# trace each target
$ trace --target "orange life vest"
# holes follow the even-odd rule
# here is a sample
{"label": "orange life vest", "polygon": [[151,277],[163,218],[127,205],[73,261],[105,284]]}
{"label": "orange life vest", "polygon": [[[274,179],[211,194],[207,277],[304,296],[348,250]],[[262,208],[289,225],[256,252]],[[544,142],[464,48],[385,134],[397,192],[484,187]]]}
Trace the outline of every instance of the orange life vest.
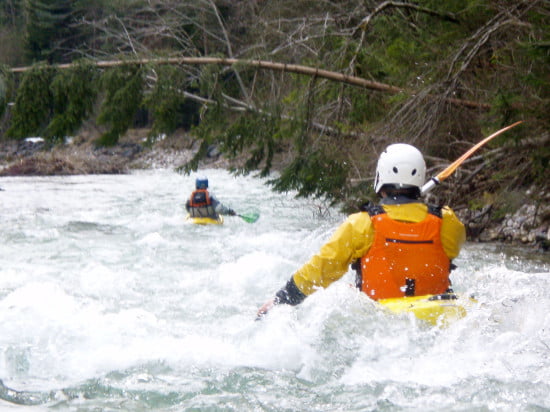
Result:
{"label": "orange life vest", "polygon": [[217,214],[213,205],[212,197],[211,198],[207,189],[197,189],[191,194],[188,205],[189,205],[188,211],[191,217],[204,217],[217,218]]}
{"label": "orange life vest", "polygon": [[192,193],[190,197],[189,206],[194,208],[210,206],[212,203],[207,189],[197,189]]}
{"label": "orange life vest", "polygon": [[450,286],[449,278],[451,263],[443,248],[441,241],[441,231],[442,221],[440,209],[429,208],[429,212],[424,220],[419,222],[402,222],[391,219],[381,207],[374,207],[369,212],[374,229],[374,240],[370,249],[360,260],[361,284],[360,289],[374,300],[407,296],[444,293]]}

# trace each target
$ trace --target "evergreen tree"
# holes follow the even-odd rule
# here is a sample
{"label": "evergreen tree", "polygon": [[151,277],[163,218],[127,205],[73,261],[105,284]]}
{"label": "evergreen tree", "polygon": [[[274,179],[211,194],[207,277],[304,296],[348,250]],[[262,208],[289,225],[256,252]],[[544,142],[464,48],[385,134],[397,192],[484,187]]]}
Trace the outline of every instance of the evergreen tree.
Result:
{"label": "evergreen tree", "polygon": [[24,4],[25,16],[25,48],[29,58],[33,61],[39,61],[46,60],[50,63],[58,63],[62,61],[62,58],[70,49],[69,45],[71,37],[70,23],[73,9],[71,0],[25,0]]}
{"label": "evergreen tree", "polygon": [[104,73],[101,79],[101,81],[105,95],[100,112],[97,119],[98,124],[107,126],[110,129],[102,135],[96,143],[99,146],[111,146],[116,145],[121,135],[131,126],[137,111],[141,106],[143,98],[143,70],[133,65],[127,65],[115,68]]}
{"label": "evergreen tree", "polygon": [[63,72],[58,73],[52,81],[50,88],[51,89],[53,104],[53,116],[43,135],[49,140],[55,142],[62,141],[64,137],[73,134],[78,128],[86,117],[91,114],[93,105],[98,91],[96,85],[99,76],[95,67],[87,61],[79,61],[71,68]]}
{"label": "evergreen tree", "polygon": [[21,19],[21,5],[19,1],[15,0],[0,0],[0,26],[7,25],[7,26],[16,27],[19,23]]}
{"label": "evergreen tree", "polygon": [[41,136],[44,129],[50,120],[52,112],[53,98],[50,87],[56,73],[55,69],[36,66],[24,74],[16,96],[15,103],[13,107],[11,124],[6,133],[7,136],[17,139],[22,139],[31,136]]}

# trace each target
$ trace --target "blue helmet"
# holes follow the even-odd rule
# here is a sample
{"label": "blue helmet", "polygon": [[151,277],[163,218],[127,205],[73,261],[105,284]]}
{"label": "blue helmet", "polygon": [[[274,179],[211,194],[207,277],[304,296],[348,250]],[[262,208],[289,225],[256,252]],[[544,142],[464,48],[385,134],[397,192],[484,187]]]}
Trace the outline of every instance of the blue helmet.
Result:
{"label": "blue helmet", "polygon": [[208,178],[204,177],[197,177],[196,180],[196,189],[207,189],[208,187]]}

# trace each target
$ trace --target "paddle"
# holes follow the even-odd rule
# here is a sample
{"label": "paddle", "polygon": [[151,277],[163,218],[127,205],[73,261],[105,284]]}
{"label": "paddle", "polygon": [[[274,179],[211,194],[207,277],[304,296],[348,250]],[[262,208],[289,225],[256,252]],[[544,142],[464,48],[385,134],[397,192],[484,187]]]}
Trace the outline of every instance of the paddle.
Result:
{"label": "paddle", "polygon": [[260,217],[259,213],[253,212],[245,214],[236,214],[236,216],[238,216],[248,223],[252,223],[256,222],[259,218]]}
{"label": "paddle", "polygon": [[453,174],[456,169],[468,158],[476,151],[482,146],[497,136],[514,127],[518,125],[524,121],[519,121],[501,129],[487,137],[475,145],[466,152],[452,163],[445,169],[436,176],[431,178],[422,188],[421,191],[422,195],[427,193],[444,180]]}

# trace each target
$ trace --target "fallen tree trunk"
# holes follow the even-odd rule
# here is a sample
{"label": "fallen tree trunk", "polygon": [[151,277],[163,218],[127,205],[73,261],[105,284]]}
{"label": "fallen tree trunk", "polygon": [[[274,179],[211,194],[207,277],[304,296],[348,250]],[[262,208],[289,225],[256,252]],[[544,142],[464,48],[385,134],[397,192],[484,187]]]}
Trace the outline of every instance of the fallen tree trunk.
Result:
{"label": "fallen tree trunk", "polygon": [[[300,65],[282,63],[260,60],[250,60],[230,58],[206,57],[172,57],[174,58],[144,59],[101,61],[94,62],[97,67],[114,67],[129,64],[138,64],[142,65],[151,64],[177,64],[200,65],[216,64],[226,66],[241,65],[271,70],[307,75],[332,80],[373,90],[395,94],[403,93],[406,94],[413,94],[416,92],[410,90],[386,84],[327,70]],[[452,98],[448,98],[444,100],[455,105],[476,109],[489,110],[491,105],[467,100]],[[32,66],[12,68],[12,73],[21,73],[30,70]],[[73,63],[55,65],[58,69],[66,69],[72,67]]]}

